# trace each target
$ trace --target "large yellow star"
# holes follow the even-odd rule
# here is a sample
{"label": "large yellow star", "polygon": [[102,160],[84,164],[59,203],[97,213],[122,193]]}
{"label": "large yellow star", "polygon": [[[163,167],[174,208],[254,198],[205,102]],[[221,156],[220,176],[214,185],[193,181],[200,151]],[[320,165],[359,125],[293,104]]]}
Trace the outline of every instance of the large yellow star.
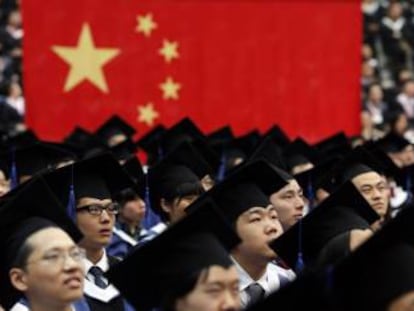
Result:
{"label": "large yellow star", "polygon": [[139,32],[143,33],[145,37],[150,37],[151,34],[153,30],[157,28],[159,26],[153,21],[153,17],[151,13],[149,13],[145,15],[138,15],[137,18],[138,25],[137,26],[136,31]]}
{"label": "large yellow star", "polygon": [[159,113],[155,110],[153,104],[150,102],[145,105],[137,107],[138,113],[138,121],[141,122],[145,123],[149,126],[153,125],[155,119],[159,117]]}
{"label": "large yellow star", "polygon": [[77,46],[52,46],[53,51],[71,67],[66,80],[64,88],[65,93],[71,90],[85,80],[89,81],[104,93],[108,93],[108,88],[103,71],[103,66],[120,53],[120,50],[115,48],[97,48],[94,43],[90,27],[88,23],[84,23],[79,36]]}
{"label": "large yellow star", "polygon": [[163,42],[163,46],[162,47],[159,51],[159,54],[163,56],[165,61],[168,63],[169,63],[174,59],[175,59],[179,58],[178,47],[178,42],[172,42],[165,39]]}
{"label": "large yellow star", "polygon": [[179,97],[178,91],[181,89],[181,84],[178,83],[174,81],[171,77],[167,77],[165,81],[166,82],[164,82],[160,84],[160,88],[163,92],[163,99],[167,100],[169,99],[173,99],[177,100]]}

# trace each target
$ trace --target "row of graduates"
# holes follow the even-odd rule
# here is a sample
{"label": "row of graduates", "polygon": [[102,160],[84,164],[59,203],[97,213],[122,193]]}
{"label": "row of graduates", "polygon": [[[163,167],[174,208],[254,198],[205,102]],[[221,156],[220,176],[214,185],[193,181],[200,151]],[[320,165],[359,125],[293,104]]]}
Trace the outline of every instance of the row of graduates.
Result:
{"label": "row of graduates", "polygon": [[[159,127],[133,143],[134,129],[118,117],[110,119],[93,134],[78,128],[62,144],[42,142],[29,133],[5,139],[1,166],[13,189],[3,195],[0,207],[0,230],[3,236],[1,272],[0,304],[6,309],[23,310],[149,310],[154,308],[179,311],[254,308],[264,309],[279,308],[288,310],[312,306],[328,310],[386,310],[404,305],[414,285],[414,279],[408,265],[412,251],[409,239],[410,219],[412,146],[397,137],[389,136],[376,143],[367,143],[362,147],[352,148],[344,134],[338,134],[312,146],[300,139],[291,142],[276,125],[262,136],[256,132],[235,138],[227,126],[206,137],[188,118],[167,129]],[[147,152],[149,162],[145,173],[134,154],[138,146]],[[394,200],[393,209],[389,209],[391,193]],[[145,208],[145,220],[141,220]]]}

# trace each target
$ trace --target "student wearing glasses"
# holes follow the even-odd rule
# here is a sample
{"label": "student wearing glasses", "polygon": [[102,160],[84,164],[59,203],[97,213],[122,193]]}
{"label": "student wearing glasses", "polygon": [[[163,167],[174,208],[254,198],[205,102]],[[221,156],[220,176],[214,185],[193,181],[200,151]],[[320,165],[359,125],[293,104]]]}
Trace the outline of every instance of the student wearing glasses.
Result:
{"label": "student wearing glasses", "polygon": [[[68,200],[74,202],[74,216],[77,226],[84,236],[78,245],[86,250],[86,257],[84,261],[86,273],[84,291],[86,299],[92,311],[113,310],[127,310],[131,307],[122,299],[118,291],[103,275],[113,264],[117,263],[120,259],[107,255],[105,249],[111,241],[116,216],[119,211],[119,206],[112,199],[117,192],[129,187],[133,187],[133,183],[115,159],[106,153],[95,157],[84,160],[60,169],[45,176],[48,183],[63,201],[67,204]],[[67,190],[71,189],[73,183],[73,193]]]}
{"label": "student wearing glasses", "polygon": [[0,207],[0,233],[2,237],[0,244],[2,251],[0,255],[0,302],[7,311],[13,306],[12,310],[72,311],[89,311],[88,306],[83,298],[84,271],[83,266],[84,252],[75,244],[83,236],[66,214],[62,206],[43,182],[30,182],[16,195]]}

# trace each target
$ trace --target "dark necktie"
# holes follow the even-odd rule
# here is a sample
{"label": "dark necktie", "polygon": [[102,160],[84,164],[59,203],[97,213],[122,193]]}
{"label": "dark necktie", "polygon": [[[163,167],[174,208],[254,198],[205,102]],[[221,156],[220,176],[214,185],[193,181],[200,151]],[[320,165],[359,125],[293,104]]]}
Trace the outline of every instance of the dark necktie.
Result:
{"label": "dark necktie", "polygon": [[291,282],[289,278],[281,274],[278,274],[279,279],[280,283],[280,287],[278,288],[281,288],[285,286],[286,285]]}
{"label": "dark necktie", "polygon": [[96,266],[94,266],[89,269],[89,273],[94,276],[94,284],[103,289],[105,289],[107,286],[106,282],[105,282],[102,269]]}
{"label": "dark necktie", "polygon": [[250,306],[253,304],[257,303],[259,301],[264,298],[265,292],[263,288],[257,283],[253,283],[246,288],[246,292],[249,297],[249,300],[247,305]]}

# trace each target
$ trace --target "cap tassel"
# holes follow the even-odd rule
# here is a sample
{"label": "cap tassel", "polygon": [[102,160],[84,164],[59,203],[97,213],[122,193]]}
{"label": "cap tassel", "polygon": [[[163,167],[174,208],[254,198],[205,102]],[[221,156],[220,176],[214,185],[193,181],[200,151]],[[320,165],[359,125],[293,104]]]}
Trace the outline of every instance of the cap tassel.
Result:
{"label": "cap tassel", "polygon": [[299,220],[299,225],[298,244],[298,251],[297,260],[295,266],[295,272],[299,274],[300,273],[304,270],[305,266],[304,259],[303,261],[302,244],[302,220]]}
{"label": "cap tassel", "polygon": [[145,177],[146,182],[145,189],[145,199],[144,197],[146,207],[145,212],[144,220],[143,221],[143,225],[144,229],[148,230],[156,225],[161,222],[159,216],[154,213],[151,207],[150,196],[150,192],[148,178],[148,174],[146,174]]}
{"label": "cap tassel", "polygon": [[406,191],[410,191],[412,186],[411,175],[410,177],[410,172],[408,171],[406,175],[405,186],[406,187]]}
{"label": "cap tassel", "polygon": [[311,211],[314,207],[314,194],[312,180],[310,174],[309,174],[307,186],[307,196],[309,203],[309,211]]}
{"label": "cap tassel", "polygon": [[76,222],[76,201],[74,187],[74,181],[73,174],[74,174],[73,170],[73,166],[72,165],[71,172],[71,182],[69,191],[69,195],[67,207],[67,213],[70,218],[74,222]]}
{"label": "cap tassel", "polygon": [[17,170],[15,159],[15,150],[13,147],[12,152],[12,158],[10,170],[10,190],[12,190],[18,186],[19,184]]}
{"label": "cap tassel", "polygon": [[222,181],[224,179],[226,171],[226,160],[227,162],[226,156],[223,150],[220,160],[220,164],[217,175],[216,177],[218,182]]}

